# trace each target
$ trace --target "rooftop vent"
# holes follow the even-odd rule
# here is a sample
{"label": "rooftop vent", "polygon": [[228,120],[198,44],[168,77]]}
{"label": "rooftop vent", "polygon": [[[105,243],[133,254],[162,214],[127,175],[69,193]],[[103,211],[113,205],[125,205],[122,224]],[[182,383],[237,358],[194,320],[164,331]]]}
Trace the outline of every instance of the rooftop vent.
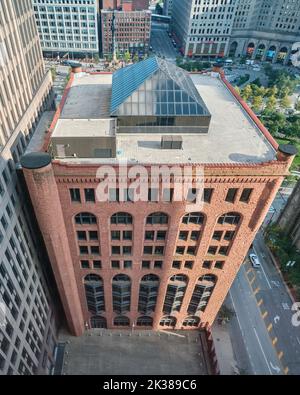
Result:
{"label": "rooftop vent", "polygon": [[161,143],[161,148],[164,149],[182,149],[182,137],[177,135],[169,135],[165,136],[162,136]]}

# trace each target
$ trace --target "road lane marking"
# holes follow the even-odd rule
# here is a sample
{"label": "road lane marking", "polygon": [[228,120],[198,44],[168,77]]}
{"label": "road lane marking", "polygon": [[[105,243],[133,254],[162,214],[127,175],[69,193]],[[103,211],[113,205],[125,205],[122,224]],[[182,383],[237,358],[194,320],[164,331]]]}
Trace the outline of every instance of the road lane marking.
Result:
{"label": "road lane marking", "polygon": [[254,270],[251,268],[249,268],[246,272],[247,275]]}
{"label": "road lane marking", "polygon": [[289,368],[287,366],[284,370],[284,373],[287,374],[288,374],[289,370]]}
{"label": "road lane marking", "polygon": [[283,353],[281,350],[278,354],[278,358],[281,359],[283,357]]}
{"label": "road lane marking", "polygon": [[270,332],[273,326],[271,322],[267,328],[267,331]]}
{"label": "road lane marking", "polygon": [[257,304],[259,305],[257,306],[261,306],[263,302],[263,301],[262,297]]}
{"label": "road lane marking", "polygon": [[272,376],[273,374],[271,370],[267,359],[263,349],[257,333],[255,328],[253,328],[254,332],[258,342],[264,358],[269,371]]}
{"label": "road lane marking", "polygon": [[[262,270],[265,277],[267,283],[269,287],[269,289],[273,289],[272,288],[269,281],[263,268],[263,267],[262,263],[261,266],[260,266]],[[258,255],[255,248],[253,248],[254,251],[257,256],[258,256]]]}
{"label": "road lane marking", "polygon": [[272,344],[275,345],[277,343],[278,339],[276,336],[272,341]]}
{"label": "road lane marking", "polygon": [[264,318],[268,315],[268,311],[266,311],[262,314],[262,318]]}
{"label": "road lane marking", "polygon": [[260,289],[258,286],[254,292],[254,296],[255,295],[260,291]]}
{"label": "road lane marking", "polygon": [[159,331],[162,333],[165,333],[176,336],[183,338],[184,338],[187,336],[176,333],[163,330]]}
{"label": "road lane marking", "polygon": [[280,368],[276,365],[274,366],[270,361],[270,364],[273,370],[275,370],[278,374],[280,372]]}
{"label": "road lane marking", "polygon": [[288,304],[289,303],[282,303],[282,306],[284,310],[289,310],[290,308]]}
{"label": "road lane marking", "polygon": [[251,287],[254,281],[255,281],[256,277],[254,276],[250,282]]}
{"label": "road lane marking", "polygon": [[277,324],[280,320],[280,315],[279,317],[278,315],[274,317],[274,323]]}

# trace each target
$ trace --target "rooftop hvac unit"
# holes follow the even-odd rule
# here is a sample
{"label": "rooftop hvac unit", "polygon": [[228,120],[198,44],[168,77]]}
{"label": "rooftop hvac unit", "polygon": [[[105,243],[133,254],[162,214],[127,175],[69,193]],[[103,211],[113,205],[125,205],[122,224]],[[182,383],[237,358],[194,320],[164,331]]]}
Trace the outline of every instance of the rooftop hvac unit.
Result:
{"label": "rooftop hvac unit", "polygon": [[164,149],[182,149],[182,137],[178,135],[165,135],[167,136],[162,136],[161,143],[161,148]]}

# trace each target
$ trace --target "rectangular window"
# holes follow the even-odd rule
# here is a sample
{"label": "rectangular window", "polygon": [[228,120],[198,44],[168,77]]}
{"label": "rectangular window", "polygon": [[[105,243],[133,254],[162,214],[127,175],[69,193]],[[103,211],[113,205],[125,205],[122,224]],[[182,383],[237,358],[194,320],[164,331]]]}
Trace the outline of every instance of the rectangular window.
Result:
{"label": "rectangular window", "polygon": [[184,267],[188,269],[192,269],[194,264],[194,261],[185,261]]}
{"label": "rectangular window", "polygon": [[98,232],[96,231],[89,231],[89,239],[92,240],[98,240]]}
{"label": "rectangular window", "polygon": [[215,240],[216,240],[220,241],[222,237],[223,233],[222,231],[216,231],[213,233],[213,237],[211,237]]}
{"label": "rectangular window", "polygon": [[132,240],[132,231],[123,231],[123,240]]}
{"label": "rectangular window", "polygon": [[92,246],[90,247],[91,253],[91,254],[95,255],[99,255],[100,253],[100,251],[99,246]]}
{"label": "rectangular window", "polygon": [[237,188],[230,188],[227,193],[225,200],[227,202],[234,203],[238,190]]}
{"label": "rectangular window", "polygon": [[77,236],[78,240],[86,240],[86,232],[84,231],[77,231]]}
{"label": "rectangular window", "polygon": [[81,268],[84,269],[89,269],[89,261],[87,260],[82,260],[81,263]]}
{"label": "rectangular window", "polygon": [[240,199],[241,202],[248,203],[250,199],[253,189],[249,188],[244,188],[246,189],[243,189]]}
{"label": "rectangular window", "polygon": [[155,255],[163,255],[164,253],[164,247],[162,246],[155,246]]}
{"label": "rectangular window", "polygon": [[145,240],[152,240],[150,241],[154,240],[154,236],[155,232],[153,231],[146,231],[145,234]]}
{"label": "rectangular window", "polygon": [[194,255],[196,255],[196,246],[189,246],[187,249],[187,254]]}
{"label": "rectangular window", "polygon": [[152,246],[144,246],[144,250],[143,253],[146,254],[150,254],[151,256],[152,252]]}
{"label": "rectangular window", "polygon": [[185,247],[181,246],[177,246],[176,249],[176,254],[179,255],[183,255],[185,250]]}
{"label": "rectangular window", "polygon": [[85,197],[85,201],[88,202],[95,202],[95,191],[96,190],[88,188],[90,189],[84,189]]}
{"label": "rectangular window", "polygon": [[121,251],[120,246],[112,246],[112,255],[120,255]]}
{"label": "rectangular window", "polygon": [[123,254],[126,255],[131,255],[132,251],[132,247],[130,246],[123,246]]}
{"label": "rectangular window", "polygon": [[114,240],[120,240],[120,231],[111,231],[111,239]]}
{"label": "rectangular window", "polygon": [[163,265],[163,261],[154,261],[154,266],[155,270],[156,268],[161,269]]}
{"label": "rectangular window", "polygon": [[116,260],[112,260],[114,261],[111,261],[111,267],[114,269],[119,269],[120,267],[120,261]]}
{"label": "rectangular window", "polygon": [[88,247],[86,246],[79,246],[80,254],[83,255],[87,255],[88,253]]}
{"label": "rectangular window", "polygon": [[229,247],[227,246],[221,246],[219,249],[219,254],[224,255],[228,255],[228,253]]}
{"label": "rectangular window", "polygon": [[234,238],[235,232],[233,231],[226,231],[224,238],[224,240],[230,241]]}
{"label": "rectangular window", "polygon": [[203,201],[206,203],[210,203],[211,201],[214,189],[212,188],[204,188],[203,195]]}
{"label": "rectangular window", "polygon": [[157,202],[159,199],[159,189],[157,188],[149,188],[148,191],[148,201],[153,202]]}
{"label": "rectangular window", "polygon": [[72,188],[68,191],[70,191],[70,195],[72,203],[73,202],[79,202],[80,204],[81,200],[80,193],[80,189],[76,188]]}
{"label": "rectangular window", "polygon": [[166,202],[172,202],[173,200],[174,189],[172,188],[167,188],[163,189],[163,201]]}
{"label": "rectangular window", "polygon": [[181,261],[175,260],[174,260],[172,264],[172,267],[176,269],[180,269],[181,267]]}
{"label": "rectangular window", "polygon": [[150,263],[152,262],[143,260],[142,263],[142,268],[145,269],[150,269]]}
{"label": "rectangular window", "polygon": [[191,203],[195,203],[196,202],[198,190],[195,188],[190,188],[188,191],[187,197],[187,201]]}
{"label": "rectangular window", "polygon": [[210,269],[212,265],[212,261],[204,261],[202,265],[203,268]]}
{"label": "rectangular window", "polygon": [[200,231],[192,231],[190,237],[191,240],[196,241],[199,239],[200,235]]}
{"label": "rectangular window", "polygon": [[100,260],[94,260],[93,263],[93,268],[96,269],[100,269],[102,268],[102,264]]}
{"label": "rectangular window", "polygon": [[219,269],[223,269],[224,265],[225,262],[223,261],[216,261],[214,267],[214,268]]}
{"label": "rectangular window", "polygon": [[166,236],[166,231],[157,231],[156,240],[165,240]]}
{"label": "rectangular window", "polygon": [[182,240],[186,241],[188,237],[188,231],[180,231],[179,235],[179,239]]}
{"label": "rectangular window", "polygon": [[215,255],[217,251],[217,247],[215,246],[210,246],[208,250],[208,254]]}
{"label": "rectangular window", "polygon": [[123,264],[124,268],[125,269],[131,269],[132,267],[132,261],[130,260],[126,260],[126,262],[125,260]]}
{"label": "rectangular window", "polygon": [[109,201],[112,202],[118,202],[120,201],[119,196],[119,189],[111,188],[109,190]]}

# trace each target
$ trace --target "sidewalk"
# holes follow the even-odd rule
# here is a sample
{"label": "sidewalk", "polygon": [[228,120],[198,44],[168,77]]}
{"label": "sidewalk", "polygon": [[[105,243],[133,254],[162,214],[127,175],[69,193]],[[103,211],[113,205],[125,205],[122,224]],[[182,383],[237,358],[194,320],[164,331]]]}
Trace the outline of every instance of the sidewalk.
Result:
{"label": "sidewalk", "polygon": [[212,335],[216,356],[217,357],[219,370],[221,375],[231,375],[238,374],[237,365],[235,360],[234,355],[232,344],[229,333],[227,324],[223,325],[219,325],[216,321],[212,328]]}

